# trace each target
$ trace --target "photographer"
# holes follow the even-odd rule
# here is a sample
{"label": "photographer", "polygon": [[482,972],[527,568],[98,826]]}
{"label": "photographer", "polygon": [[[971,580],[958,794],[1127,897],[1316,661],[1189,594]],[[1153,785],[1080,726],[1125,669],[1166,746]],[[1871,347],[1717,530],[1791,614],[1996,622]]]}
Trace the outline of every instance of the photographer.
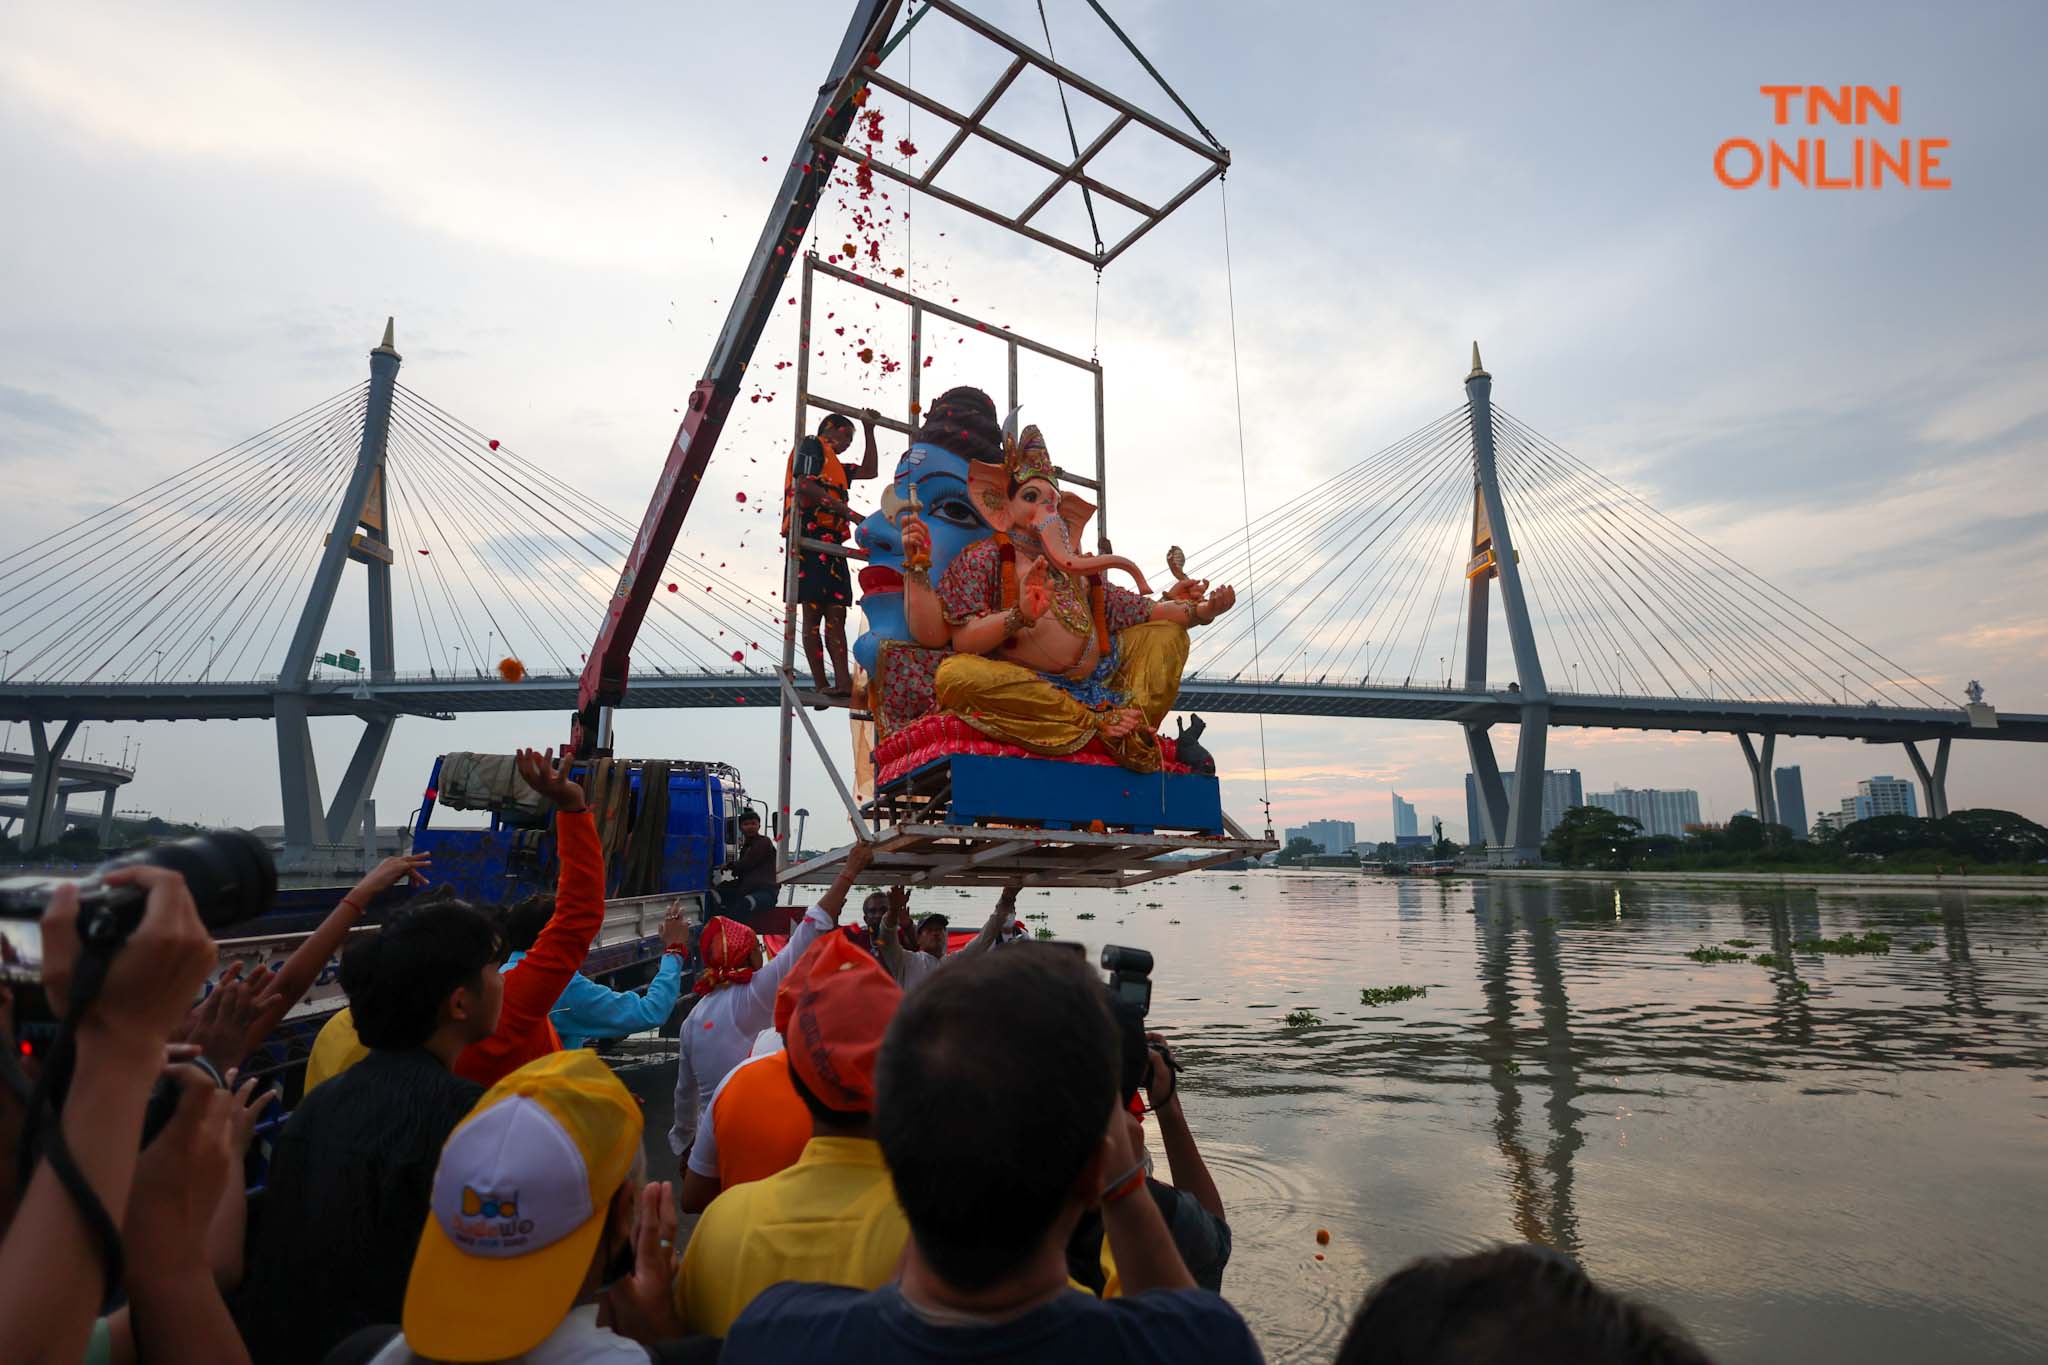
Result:
{"label": "photographer", "polygon": [[[1147,1174],[1145,1183],[1194,1281],[1205,1289],[1220,1293],[1223,1274],[1231,1255],[1232,1239],[1220,1195],[1199,1151],[1181,1107],[1177,1081],[1178,1065],[1163,1035],[1147,1031],[1144,1089],[1166,1153],[1171,1184]],[[1069,1272],[1079,1282],[1105,1297],[1116,1297],[1124,1291],[1114,1258],[1105,1246],[1099,1221],[1084,1217],[1068,1247]],[[1134,1105],[1135,1091],[1122,1097],[1127,1107]]]}
{"label": "photographer", "polygon": [[[76,1021],[75,1066],[57,1126],[70,1164],[103,1219],[128,1209],[137,1169],[145,1106],[165,1060],[165,1043],[186,1018],[194,995],[216,959],[216,951],[181,874],[143,864],[107,872],[106,885],[139,887],[147,896],[139,923],[109,965],[100,993]],[[0,1248],[0,1359],[15,1365],[74,1365],[80,1359],[116,1268],[109,1264],[108,1228],[93,1222],[53,1165],[54,1153],[46,1152],[35,1168]],[[79,893],[75,884],[55,888],[42,921],[44,991],[59,1019],[69,1018],[70,991],[82,952],[78,931]],[[191,1260],[204,1265],[195,1243]]]}

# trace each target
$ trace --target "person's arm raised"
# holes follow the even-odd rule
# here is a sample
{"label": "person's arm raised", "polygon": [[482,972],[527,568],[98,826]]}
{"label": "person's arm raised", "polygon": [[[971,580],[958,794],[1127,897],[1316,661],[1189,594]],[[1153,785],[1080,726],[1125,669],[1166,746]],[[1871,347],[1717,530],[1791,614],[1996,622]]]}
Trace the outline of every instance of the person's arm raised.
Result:
{"label": "person's arm raised", "polygon": [[990,915],[974,938],[946,960],[952,961],[986,951],[996,943],[1014,919],[1017,899],[1024,884],[1021,880],[1004,886]]}
{"label": "person's arm raised", "polygon": [[746,984],[733,988],[744,992],[754,1012],[748,1017],[735,1016],[741,1027],[754,1030],[767,1026],[781,981],[813,943],[835,927],[847,893],[873,859],[872,846],[860,839],[849,850],[844,865],[825,894],[806,913],[790,935],[781,952],[758,969]]}
{"label": "person's arm raised", "polygon": [[604,908],[604,863],[594,821],[579,785],[567,777],[569,757],[565,754],[558,765],[553,750],[521,749],[517,754],[519,773],[530,786],[557,806],[556,835],[560,865],[554,911],[525,957],[507,973],[498,1034],[504,1036],[544,1019],[589,954],[590,944],[602,923]]}
{"label": "person's arm raised", "polygon": [[1106,1155],[1103,1165],[1106,1183],[1100,1202],[1103,1224],[1125,1296],[1153,1290],[1191,1289],[1197,1287],[1174,1243],[1171,1233],[1146,1187],[1142,1156],[1143,1139],[1137,1119],[1119,1107],[1114,1113],[1104,1139]]}
{"label": "person's arm raised", "polygon": [[340,901],[316,929],[296,949],[277,972],[271,989],[281,997],[285,1012],[300,1001],[376,898],[392,887],[409,879],[419,886],[427,884],[424,872],[431,860],[428,854],[388,857],[363,877]]}
{"label": "person's arm raised", "polygon": [[879,454],[875,436],[875,426],[880,417],[879,411],[869,407],[859,413],[863,431],[864,447],[860,464],[848,474],[854,480],[871,479],[877,476],[879,465]]}
{"label": "person's arm raised", "polygon": [[1173,1186],[1191,1196],[1206,1211],[1219,1220],[1226,1218],[1220,1194],[1194,1139],[1181,1106],[1176,1074],[1162,1055],[1167,1042],[1161,1034],[1150,1031],[1148,1037],[1148,1069],[1146,1089],[1166,1153]]}
{"label": "person's arm raised", "polygon": [[202,1249],[207,1228],[229,1185],[237,1181],[239,1099],[193,1068],[178,1068],[183,1093],[171,1121],[142,1154],[123,1232],[129,1253],[127,1283],[131,1306],[130,1323],[138,1358],[152,1365],[234,1365],[249,1359]]}
{"label": "person's arm raised", "polygon": [[[180,874],[156,866],[134,866],[106,874],[108,885],[136,885],[147,893],[141,922],[114,958],[98,997],[78,1021],[76,1066],[59,1127],[79,1173],[110,1217],[118,1221],[129,1202],[147,1096],[163,1064],[165,1042],[189,1011],[193,995],[217,958],[213,943]],[[28,1365],[73,1365],[80,1359],[108,1285],[100,1244],[47,1159],[36,1167],[0,1247],[0,1360]],[[67,1012],[79,954],[77,887],[65,882],[56,889],[42,921],[45,993],[60,1018]]]}

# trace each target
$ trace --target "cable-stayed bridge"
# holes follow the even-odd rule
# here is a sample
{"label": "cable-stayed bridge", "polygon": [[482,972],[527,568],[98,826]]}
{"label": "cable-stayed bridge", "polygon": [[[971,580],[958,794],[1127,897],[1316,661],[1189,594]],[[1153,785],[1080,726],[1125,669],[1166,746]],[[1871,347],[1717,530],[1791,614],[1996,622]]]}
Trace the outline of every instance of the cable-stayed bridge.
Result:
{"label": "cable-stayed bridge", "polygon": [[[576,709],[583,652],[618,583],[636,527],[625,517],[396,381],[400,362],[389,326],[366,381],[0,560],[0,720],[29,721],[36,748],[24,843],[55,838],[59,764],[76,727],[91,720],[268,719],[276,724],[288,846],[352,840],[397,717]],[[1240,585],[1239,607],[1194,637],[1181,710],[1457,722],[1467,737],[1488,842],[1509,857],[1529,857],[1540,840],[1539,802],[1545,733],[1558,725],[1738,734],[1763,818],[1775,816],[1771,764],[1778,735],[1903,743],[1936,815],[1946,812],[1946,767],[1952,739],[2048,740],[2048,716],[2007,714],[1949,695],[1783,592],[1493,404],[1476,346],[1463,405],[1187,557],[1202,577]],[[776,595],[679,548],[637,646],[625,706],[769,709],[783,703],[773,652],[783,627]],[[340,784],[325,796],[312,760],[309,719],[354,716],[365,728]],[[368,658],[321,652],[339,604],[368,643]],[[1493,725],[1519,727],[1512,796],[1490,742]],[[360,608],[340,593],[349,564],[363,567]]]}

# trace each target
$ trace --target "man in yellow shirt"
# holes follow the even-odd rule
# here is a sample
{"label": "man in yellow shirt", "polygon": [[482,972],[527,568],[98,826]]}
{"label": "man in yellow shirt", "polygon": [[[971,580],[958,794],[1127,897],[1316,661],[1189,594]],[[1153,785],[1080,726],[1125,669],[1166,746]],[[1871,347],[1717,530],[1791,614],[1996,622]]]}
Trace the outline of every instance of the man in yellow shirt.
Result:
{"label": "man in yellow shirt", "polygon": [[787,1043],[785,1055],[795,1089],[812,1115],[812,1136],[796,1164],[764,1179],[735,1186],[714,1199],[700,1219],[678,1267],[674,1301],[686,1330],[723,1337],[732,1322],[762,1289],[792,1279],[873,1290],[894,1278],[909,1231],[873,1130],[874,1069],[882,1038],[902,999],[901,989],[885,969],[844,935],[831,934],[809,951],[780,989],[776,1022]]}

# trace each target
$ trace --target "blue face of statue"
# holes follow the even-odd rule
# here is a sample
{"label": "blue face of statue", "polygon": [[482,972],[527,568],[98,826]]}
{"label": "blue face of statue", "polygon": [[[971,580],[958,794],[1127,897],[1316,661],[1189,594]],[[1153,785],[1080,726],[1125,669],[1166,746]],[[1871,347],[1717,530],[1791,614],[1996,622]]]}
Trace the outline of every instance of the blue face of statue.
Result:
{"label": "blue face of statue", "polygon": [[[938,447],[921,443],[912,445],[899,462],[893,479],[896,497],[907,500],[914,486],[931,539],[930,575],[935,582],[958,551],[990,534],[992,530],[971,504],[967,487],[968,460]],[[857,527],[855,541],[869,553],[868,565],[859,574],[862,607],[868,627],[852,646],[856,660],[873,675],[880,640],[909,640],[902,599],[902,550],[897,528],[878,510]]]}

